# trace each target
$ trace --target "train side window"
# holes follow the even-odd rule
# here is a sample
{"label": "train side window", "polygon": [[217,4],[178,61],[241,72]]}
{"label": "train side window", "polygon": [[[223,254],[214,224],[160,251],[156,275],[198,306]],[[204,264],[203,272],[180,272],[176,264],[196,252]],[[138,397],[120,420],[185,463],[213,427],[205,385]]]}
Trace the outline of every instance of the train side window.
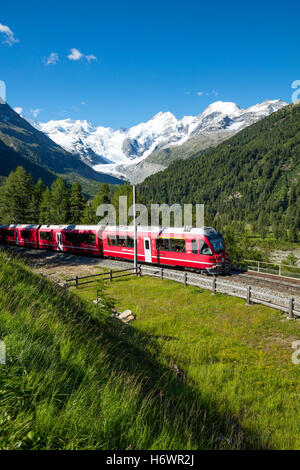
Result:
{"label": "train side window", "polygon": [[86,244],[94,244],[96,243],[96,239],[95,234],[91,233],[81,233],[77,235],[79,236],[78,237],[79,243]]}
{"label": "train side window", "polygon": [[7,238],[7,237],[14,238],[15,236],[15,230],[2,229],[1,232],[3,236]]}
{"label": "train side window", "polygon": [[150,248],[150,244],[149,240],[145,240],[145,250],[149,250]]}
{"label": "train side window", "polygon": [[29,232],[24,230],[20,231],[20,237],[23,239],[28,239],[29,237]]}
{"label": "train side window", "polygon": [[170,239],[170,251],[181,253],[185,253],[185,239]]}
{"label": "train side window", "polygon": [[191,243],[192,249],[192,253],[194,254],[198,254],[197,240],[192,240]]}
{"label": "train side window", "polygon": [[108,235],[107,240],[108,245],[112,246],[116,246],[118,245],[118,241],[117,236],[109,236]]}
{"label": "train side window", "polygon": [[52,240],[52,236],[51,232],[40,232],[40,239],[46,241],[50,241]]}
{"label": "train side window", "polygon": [[130,248],[133,248],[134,246],[134,239],[131,237],[127,237],[126,246]]}
{"label": "train side window", "polygon": [[165,238],[160,238],[156,239],[156,247],[157,251],[170,251],[169,248],[169,239]]}
{"label": "train side window", "polygon": [[117,236],[118,243],[117,241],[117,245],[121,247],[125,247],[127,246],[126,243],[127,243],[126,236],[119,236],[118,238]]}
{"label": "train side window", "polygon": [[208,245],[204,240],[200,240],[199,245],[199,250],[200,254],[205,255],[212,255],[211,249],[210,249]]}

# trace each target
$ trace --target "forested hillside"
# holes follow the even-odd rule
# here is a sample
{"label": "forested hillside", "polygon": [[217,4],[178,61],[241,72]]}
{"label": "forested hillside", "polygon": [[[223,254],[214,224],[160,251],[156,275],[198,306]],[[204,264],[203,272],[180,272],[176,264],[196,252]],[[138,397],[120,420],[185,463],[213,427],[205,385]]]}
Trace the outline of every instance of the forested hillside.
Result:
{"label": "forested hillside", "polygon": [[266,226],[271,225],[276,238],[281,235],[288,238],[292,241],[296,241],[300,227],[300,105],[291,104],[259,122],[248,127],[235,136],[204,154],[200,152],[188,160],[175,162],[166,170],[149,177],[140,186],[141,197],[149,202],[166,203],[205,203],[206,223],[211,223],[218,227],[226,225],[231,221],[240,221],[250,222],[263,233]]}

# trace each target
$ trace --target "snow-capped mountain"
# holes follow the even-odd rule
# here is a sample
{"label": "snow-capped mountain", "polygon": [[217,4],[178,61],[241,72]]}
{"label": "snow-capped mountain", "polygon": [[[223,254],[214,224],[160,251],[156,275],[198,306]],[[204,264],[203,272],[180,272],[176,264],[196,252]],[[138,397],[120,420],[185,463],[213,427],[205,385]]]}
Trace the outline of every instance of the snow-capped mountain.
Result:
{"label": "snow-capped mountain", "polygon": [[141,175],[137,175],[136,169],[149,156],[160,150],[179,146],[198,136],[208,136],[212,138],[222,131],[222,141],[246,127],[278,110],[287,104],[280,100],[268,100],[244,110],[240,108],[234,103],[218,101],[210,105],[201,113],[197,116],[186,116],[179,120],[170,112],[160,112],[148,121],[129,128],[116,130],[100,126],[95,127],[87,121],[73,120],[69,119],[56,121],[52,120],[46,123],[30,122],[37,128],[45,133],[56,143],[73,154],[79,155],[82,160],[94,168],[94,170],[117,175],[122,175],[131,179],[135,178],[139,181],[152,172],[158,171],[163,165],[149,167],[145,174],[145,164]]}

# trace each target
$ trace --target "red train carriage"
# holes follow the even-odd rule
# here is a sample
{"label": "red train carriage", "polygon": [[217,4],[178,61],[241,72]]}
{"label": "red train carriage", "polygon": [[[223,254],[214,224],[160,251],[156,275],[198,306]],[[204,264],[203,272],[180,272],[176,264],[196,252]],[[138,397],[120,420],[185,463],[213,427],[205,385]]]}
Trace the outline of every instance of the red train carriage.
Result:
{"label": "red train carriage", "polygon": [[1,239],[3,243],[15,245],[24,246],[31,248],[38,248],[38,231],[39,225],[9,225],[7,226],[2,226],[0,230],[1,234]]}
{"label": "red train carriage", "polygon": [[102,245],[101,241],[98,237],[99,226],[61,225],[63,226],[49,225],[41,225],[39,229],[39,247],[42,248],[58,251],[82,254],[96,255],[101,256],[102,254]]}

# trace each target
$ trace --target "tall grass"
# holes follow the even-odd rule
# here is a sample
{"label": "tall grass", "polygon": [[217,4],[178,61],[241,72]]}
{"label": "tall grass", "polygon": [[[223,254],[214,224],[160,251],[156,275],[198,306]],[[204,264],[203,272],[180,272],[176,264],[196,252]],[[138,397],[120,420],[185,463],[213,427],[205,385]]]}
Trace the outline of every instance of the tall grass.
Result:
{"label": "tall grass", "polygon": [[[175,362],[185,373],[189,386],[200,396],[201,406],[205,408],[210,420],[213,412],[237,426],[244,436],[238,445],[245,446],[245,440],[255,448],[300,449],[300,415],[299,408],[300,386],[300,365],[292,363],[292,342],[300,339],[300,320],[286,321],[287,314],[259,305],[247,306],[244,300],[220,294],[213,295],[208,291],[191,286],[185,287],[173,281],[162,280],[145,276],[138,278],[126,278],[107,284],[107,294],[115,298],[117,310],[131,309],[137,318],[126,336],[127,340],[153,354],[160,363],[167,366]],[[77,289],[77,294],[86,299],[95,299],[95,287]],[[227,434],[218,433],[217,438],[228,439],[228,447],[232,446]]]}
{"label": "tall grass", "polygon": [[201,395],[192,382],[180,383],[171,369],[158,360],[156,341],[111,318],[109,307],[106,303],[99,308],[34,273],[19,261],[13,259],[7,254],[0,254],[0,339],[5,342],[7,349],[7,364],[0,366],[0,449],[192,449],[261,447],[257,436],[242,429],[237,420],[230,412],[218,412],[218,406],[211,399]]}

